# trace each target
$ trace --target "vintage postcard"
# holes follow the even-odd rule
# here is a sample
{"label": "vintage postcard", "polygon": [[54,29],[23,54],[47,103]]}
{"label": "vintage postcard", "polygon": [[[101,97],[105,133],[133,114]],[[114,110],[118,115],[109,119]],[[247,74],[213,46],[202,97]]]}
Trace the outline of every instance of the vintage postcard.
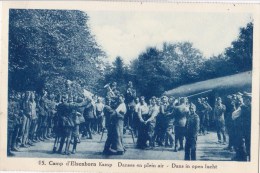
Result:
{"label": "vintage postcard", "polygon": [[202,3],[122,2],[49,1],[45,2],[35,1],[7,1],[3,3],[2,20],[2,55],[0,59],[1,84],[0,93],[0,131],[0,171],[35,171],[132,172],[207,172],[218,173],[231,172],[242,173],[246,172],[255,173],[259,171],[259,104],[260,4]]}

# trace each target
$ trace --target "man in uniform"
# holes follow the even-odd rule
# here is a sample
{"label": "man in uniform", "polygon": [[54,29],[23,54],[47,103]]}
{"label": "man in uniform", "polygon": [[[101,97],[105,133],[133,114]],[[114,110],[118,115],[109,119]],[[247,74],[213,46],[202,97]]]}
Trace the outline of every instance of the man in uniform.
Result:
{"label": "man in uniform", "polygon": [[210,133],[208,132],[209,128],[209,120],[210,122],[209,114],[211,110],[212,112],[212,107],[208,104],[205,98],[202,98],[201,101],[203,107],[202,110],[202,114],[201,119],[202,127],[201,131],[203,135]]}
{"label": "man in uniform", "polygon": [[[84,107],[77,107],[72,110],[74,125],[74,126],[72,130],[72,137],[71,142],[73,143],[72,154],[76,154],[77,144],[80,143],[80,125],[81,123],[85,123],[85,120],[83,115],[84,109]],[[81,103],[84,101],[84,97],[80,96],[78,96],[76,101],[75,102],[80,104]]]}
{"label": "man in uniform", "polygon": [[[60,130],[63,130],[60,133],[61,136],[59,150],[58,148],[58,153],[62,153],[62,150],[66,139],[66,145],[64,154],[68,155],[70,154],[69,150],[69,146],[73,128],[74,127],[74,123],[72,115],[73,115],[72,113],[73,109],[86,106],[90,101],[89,100],[81,102],[82,103],[74,103],[73,104],[71,96],[68,100],[68,96],[63,96],[62,98],[62,102],[57,107],[57,113],[60,118],[60,123],[61,127]],[[55,145],[54,146],[55,148]]]}
{"label": "man in uniform", "polygon": [[204,130],[204,123],[203,125],[204,121],[204,117],[203,110],[204,107],[202,103],[202,98],[198,98],[197,101],[196,114],[199,116],[200,120],[200,126],[199,135],[203,135],[202,134]]}
{"label": "man in uniform", "polygon": [[197,138],[199,131],[199,124],[200,126],[199,120],[199,116],[195,113],[196,109],[196,107],[192,102],[189,107],[189,112],[190,110],[188,117],[187,115],[186,131],[186,135],[185,152],[185,160],[196,160],[196,148]]}
{"label": "man in uniform", "polygon": [[86,128],[85,135],[86,135],[88,139],[93,139],[91,129],[92,126],[95,118],[96,118],[96,111],[95,102],[91,99],[93,98],[87,98],[88,102],[87,106],[85,107],[83,115],[84,115],[85,120],[85,124]]}
{"label": "man in uniform", "polygon": [[113,82],[111,88],[114,94],[115,94],[117,98],[120,96],[120,92],[117,87],[117,82]]}
{"label": "man in uniform", "polygon": [[241,114],[243,121],[242,119],[243,125],[244,136],[246,151],[247,157],[247,161],[250,161],[251,157],[250,159],[251,149],[250,150],[251,145],[251,93],[244,92],[243,95],[244,104],[241,108]]}
{"label": "man in uniform", "polygon": [[135,106],[136,91],[133,87],[133,85],[131,81],[129,81],[127,90],[125,96],[125,100],[127,107],[127,113],[125,117],[124,124],[127,128],[129,128],[133,129],[134,118]]}
{"label": "man in uniform", "polygon": [[[14,114],[17,118],[16,117],[16,121],[13,134],[12,142],[11,147],[11,151],[19,151],[18,146],[19,132],[20,134],[22,123],[22,115],[23,117],[21,110],[21,96],[19,92],[18,91],[15,95],[15,97],[13,101],[12,102],[13,106],[12,104],[11,108],[12,106],[12,110]],[[11,102],[8,103],[11,104]]]}
{"label": "man in uniform", "polygon": [[234,133],[234,123],[232,119],[232,114],[236,109],[236,99],[231,95],[229,95],[227,96],[228,100],[226,104],[226,119],[225,117],[226,122],[226,126],[229,137],[228,140],[229,140],[228,143],[228,147],[224,148],[226,150],[234,151],[234,144],[235,146],[234,142],[235,138]]}
{"label": "man in uniform", "polygon": [[37,126],[38,117],[36,111],[35,93],[33,92],[31,92],[29,103],[30,111],[31,112],[30,115],[30,120],[29,135],[28,139],[29,143],[29,145],[33,145],[34,139],[36,134]]}
{"label": "man in uniform", "polygon": [[54,94],[50,94],[49,97],[49,99],[47,103],[48,105],[48,111],[47,126],[47,136],[45,137],[50,138],[51,138],[53,134],[52,135],[53,123],[53,119],[56,113],[56,105],[55,98]]}
{"label": "man in uniform", "polygon": [[14,153],[12,153],[11,149],[13,141],[12,141],[13,139],[14,131],[18,117],[19,111],[17,103],[14,100],[14,93],[10,93],[9,95],[8,112],[8,136],[7,143],[8,141],[7,150],[7,155],[10,156],[14,156]]}
{"label": "man in uniform", "polygon": [[42,95],[40,99],[39,100],[39,104],[37,105],[39,114],[38,117],[39,118],[38,123],[38,134],[39,140],[44,141],[46,138],[47,140],[47,127],[48,111],[48,107],[47,103],[48,103],[47,95],[47,91],[43,90],[42,93]]}
{"label": "man in uniform", "polygon": [[245,129],[244,122],[244,118],[245,114],[241,112],[245,112],[246,108],[244,105],[243,99],[242,97],[238,97],[237,100],[237,108],[232,114],[232,118],[234,122],[234,136],[236,137],[235,140],[235,148],[236,154],[233,160],[240,161],[247,161],[247,155],[245,143],[245,138],[244,133],[245,135],[244,127]]}
{"label": "man in uniform", "polygon": [[[226,143],[225,127],[225,123],[224,114],[226,110],[226,107],[223,103],[222,105],[222,100],[219,96],[218,98],[217,96],[216,103],[214,110],[214,119],[215,117],[217,131],[218,143],[223,143],[224,146]],[[222,139],[223,136],[223,141],[221,141]]]}
{"label": "man in uniform", "polygon": [[107,137],[104,148],[103,153],[103,154],[107,155],[114,154],[116,153],[111,150],[111,148],[112,144],[114,139],[116,128],[115,122],[116,112],[111,106],[111,100],[110,98],[106,98],[106,103],[104,107],[104,111],[105,121],[106,121],[105,126],[107,130]]}
{"label": "man in uniform", "polygon": [[20,147],[28,148],[29,146],[27,145],[29,133],[30,123],[31,114],[30,103],[30,93],[31,95],[30,91],[26,91],[25,93],[25,97],[22,104],[23,118],[22,126],[21,137],[21,145]]}

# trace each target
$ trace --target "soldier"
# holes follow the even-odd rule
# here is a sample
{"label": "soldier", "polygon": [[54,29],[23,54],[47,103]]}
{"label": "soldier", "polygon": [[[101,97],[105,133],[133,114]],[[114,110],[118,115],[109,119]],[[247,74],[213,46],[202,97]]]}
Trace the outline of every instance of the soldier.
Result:
{"label": "soldier", "polygon": [[117,88],[117,82],[113,82],[111,88],[117,99],[120,95],[120,93],[118,89]]}
{"label": "soldier", "polygon": [[[74,103],[73,104],[71,96],[67,101],[68,96],[63,96],[62,101],[62,103],[58,105],[57,110],[58,115],[60,118],[61,129],[62,131],[60,132],[61,136],[60,145],[58,151],[58,153],[62,153],[63,146],[66,139],[66,143],[65,150],[64,154],[68,155],[70,154],[69,150],[71,135],[72,135],[72,131],[74,127],[73,115],[72,113],[73,109],[86,106],[90,101],[89,100],[81,102],[82,103]],[[55,145],[54,146],[55,148]]]}
{"label": "soldier", "polygon": [[41,94],[42,94],[41,98],[40,98],[38,107],[39,111],[39,117],[38,115],[39,121],[38,128],[39,140],[42,141],[46,140],[47,138],[47,130],[48,114],[48,107],[47,103],[48,103],[47,95],[47,91],[43,90]]}
{"label": "soldier", "polygon": [[110,98],[106,98],[106,103],[104,107],[104,114],[106,122],[105,124],[107,131],[107,137],[104,148],[103,153],[103,154],[108,155],[112,154],[116,154],[111,148],[114,138],[116,131],[116,127],[115,123],[116,123],[115,119],[116,115],[116,111],[111,106],[111,100]]}
{"label": "soldier", "polygon": [[186,136],[185,151],[185,160],[196,160],[196,148],[197,138],[199,131],[199,120],[200,122],[199,117],[195,112],[196,111],[196,107],[195,105],[191,103],[189,107],[189,112],[190,110],[188,117],[187,115],[186,132],[185,138]]}
{"label": "soldier", "polygon": [[30,124],[31,113],[30,104],[30,94],[31,94],[28,90],[27,92],[26,90],[25,95],[22,105],[23,114],[23,118],[21,134],[21,145],[20,147],[26,148],[30,147],[27,145],[29,132]]}
{"label": "soldier", "polygon": [[85,121],[85,125],[86,129],[85,134],[88,138],[89,139],[93,139],[91,129],[93,123],[95,118],[96,118],[96,110],[94,101],[90,98],[85,99],[88,100],[88,105],[85,107],[83,115],[84,115]]}
{"label": "soldier", "polygon": [[183,144],[183,142],[185,134],[185,130],[186,122],[187,118],[186,118],[189,113],[189,107],[187,105],[187,101],[189,101],[185,98],[180,98],[180,105],[176,106],[177,101],[176,103],[175,101],[174,107],[175,111],[174,110],[175,114],[175,147],[174,151],[177,152],[178,143],[178,141],[180,145],[179,150],[183,150],[184,149]]}
{"label": "soldier", "polygon": [[210,133],[208,132],[209,128],[208,130],[209,126],[209,113],[212,109],[210,105],[207,102],[205,98],[202,98],[201,101],[202,106],[201,115],[201,119],[200,119],[202,127],[201,128],[200,132],[204,135]]}
{"label": "soldier", "polygon": [[28,141],[29,139],[29,145],[35,145],[32,143],[36,141],[34,139],[36,135],[38,116],[37,118],[36,110],[36,107],[35,96],[34,92],[31,92],[30,97],[29,103],[30,113],[30,121],[29,136]]}
{"label": "soldier", "polygon": [[237,106],[238,106],[236,110],[232,113],[232,118],[234,122],[234,134],[236,138],[235,139],[235,148],[236,154],[234,158],[231,160],[242,161],[247,161],[247,155],[245,143],[244,131],[244,127],[243,116],[246,115],[242,113],[242,109],[246,110],[245,109],[244,103],[242,97],[237,97]]}
{"label": "soldier", "polygon": [[202,103],[202,98],[198,98],[197,101],[196,114],[199,116],[200,120],[200,126],[199,135],[203,135],[202,134],[204,131],[204,123],[203,125],[204,121],[204,117],[203,110],[204,107]]}
{"label": "soldier", "polygon": [[11,152],[12,143],[14,132],[18,117],[18,113],[19,111],[17,106],[18,106],[14,100],[14,92],[9,94],[8,113],[8,136],[7,143],[8,141],[7,148],[7,155],[10,156],[14,156],[15,154]]}
{"label": "soldier", "polygon": [[133,85],[131,81],[129,81],[128,84],[128,86],[125,96],[126,99],[125,100],[127,107],[127,113],[125,117],[124,124],[127,128],[129,128],[133,129],[134,118],[135,106],[136,91],[133,87]]}
{"label": "soldier", "polygon": [[[223,103],[222,105],[222,100],[219,96],[218,98],[217,96],[216,103],[214,110],[214,119],[215,117],[217,131],[218,143],[223,143],[224,146],[226,143],[225,127],[225,123],[224,114],[226,110],[226,107]],[[223,138],[223,141],[221,141],[221,134]]]}
{"label": "soldier", "polygon": [[251,93],[244,92],[243,95],[244,104],[245,105],[241,106],[241,114],[243,121],[242,119],[243,124],[243,128],[242,128],[244,133],[243,136],[244,136],[246,151],[247,157],[247,161],[250,161],[251,157],[250,159],[251,149],[250,151],[251,143]]}
{"label": "soldier", "polygon": [[[21,94],[18,92],[15,94],[14,101],[12,101],[13,106],[10,106],[14,108],[11,110],[15,113],[14,114],[17,118],[16,117],[16,122],[14,128],[13,136],[11,146],[11,151],[15,151],[13,152],[19,151],[18,146],[19,136],[22,126],[22,119],[23,117],[21,109]],[[11,99],[9,103],[8,105],[11,104]]]}
{"label": "soldier", "polygon": [[210,122],[212,117],[210,115],[213,109],[212,108],[208,102],[208,97],[206,97],[204,101],[204,104],[206,107],[204,114],[205,112],[205,121],[206,133],[209,134],[209,132]]}
{"label": "soldier", "polygon": [[57,111],[56,112],[56,107],[57,105],[55,101],[55,96],[54,94],[50,94],[49,97],[48,103],[46,104],[48,104],[47,108],[48,106],[48,111],[47,115],[48,113],[47,122],[47,136],[45,137],[50,138],[52,138],[53,134],[52,133],[54,123],[53,125],[53,119]]}
{"label": "soldier", "polygon": [[[71,142],[73,143],[72,154],[75,154],[76,152],[77,144],[80,143],[80,125],[81,123],[85,123],[85,120],[83,115],[84,111],[84,107],[77,107],[72,110],[72,111],[74,126],[72,130],[72,140]],[[76,103],[77,101],[77,103],[81,103],[85,100],[81,97],[77,97]]]}
{"label": "soldier", "polygon": [[116,87],[117,83],[115,82],[113,82],[112,85],[109,83],[104,86],[104,88],[108,89],[107,90],[106,97],[107,98],[111,100],[111,103],[112,107],[118,106],[116,105],[117,103],[117,99],[119,94],[120,94]]}
{"label": "soldier", "polygon": [[234,150],[234,144],[235,146],[234,141],[235,138],[234,133],[234,126],[233,128],[234,124],[232,118],[232,114],[236,109],[236,108],[235,104],[236,100],[232,95],[229,95],[227,96],[228,100],[226,104],[226,116],[225,121],[226,119],[226,124],[227,132],[229,136],[228,141],[229,139],[228,143],[228,147],[224,148],[226,150],[230,150],[232,153]]}

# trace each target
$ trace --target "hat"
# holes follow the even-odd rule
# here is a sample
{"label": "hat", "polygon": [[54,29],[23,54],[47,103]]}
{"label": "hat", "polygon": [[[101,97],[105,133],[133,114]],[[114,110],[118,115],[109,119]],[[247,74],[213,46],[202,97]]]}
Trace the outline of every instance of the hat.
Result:
{"label": "hat", "polygon": [[158,99],[154,96],[152,96],[151,99]]}
{"label": "hat", "polygon": [[145,99],[145,97],[143,96],[141,96],[140,99]]}
{"label": "hat", "polygon": [[216,100],[221,100],[221,97],[217,97]]}
{"label": "hat", "polygon": [[239,92],[235,93],[239,96],[239,95],[242,96],[243,96],[243,94]]}
{"label": "hat", "polygon": [[168,97],[164,95],[163,97],[162,95],[162,99],[164,99],[164,98],[168,99]]}
{"label": "hat", "polygon": [[243,92],[243,97],[252,98],[252,94],[247,92]]}

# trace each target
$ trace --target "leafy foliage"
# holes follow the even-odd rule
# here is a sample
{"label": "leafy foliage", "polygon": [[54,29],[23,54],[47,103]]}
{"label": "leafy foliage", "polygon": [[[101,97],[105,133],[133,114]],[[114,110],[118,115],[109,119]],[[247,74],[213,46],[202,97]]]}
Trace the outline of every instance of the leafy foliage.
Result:
{"label": "leafy foliage", "polygon": [[237,72],[242,71],[246,71],[250,69],[252,69],[252,64],[253,44],[253,23],[251,22],[249,23],[248,23],[246,27],[242,28],[240,28],[240,31],[238,39],[232,42],[231,46],[225,50],[225,55],[231,63],[235,65],[237,69],[236,70]]}
{"label": "leafy foliage", "polygon": [[78,82],[82,86],[92,89],[95,88],[95,84],[102,74],[98,69],[100,62],[97,58],[105,55],[96,42],[87,25],[88,17],[83,11],[53,10],[10,10],[9,37],[9,88],[12,88],[16,90],[39,90],[44,87],[54,90],[64,83],[67,79]]}
{"label": "leafy foliage", "polygon": [[183,83],[193,82],[195,80],[199,77],[199,70],[202,65],[203,59],[202,55],[197,49],[193,48],[191,43],[186,42],[182,43],[170,44],[164,43],[162,51],[155,48],[151,48],[147,49],[145,53],[141,54],[136,62],[133,64],[132,69],[136,75],[137,82],[140,86],[139,90],[146,96],[150,97],[153,95],[158,96],[162,94],[166,90],[170,89]]}

